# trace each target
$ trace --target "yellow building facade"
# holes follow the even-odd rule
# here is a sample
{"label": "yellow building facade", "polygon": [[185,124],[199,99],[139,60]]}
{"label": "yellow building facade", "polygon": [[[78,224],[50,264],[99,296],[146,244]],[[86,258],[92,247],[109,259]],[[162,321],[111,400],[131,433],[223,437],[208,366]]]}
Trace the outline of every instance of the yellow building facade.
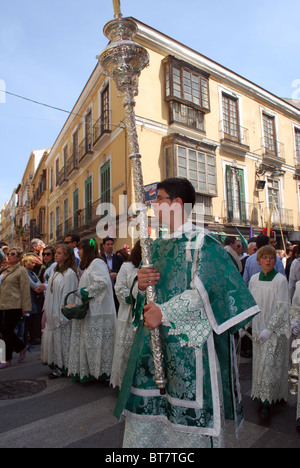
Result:
{"label": "yellow building facade", "polygon": [[[251,229],[255,235],[262,231],[270,221],[279,241],[298,240],[300,203],[300,111],[294,102],[288,102],[272,94],[230,70],[158,31],[136,20],[138,33],[134,40],[147,48],[150,58],[150,65],[142,71],[139,81],[139,93],[136,99],[136,120],[145,186],[150,186],[167,177],[182,176],[190,179],[197,190],[197,202],[193,218],[211,231],[224,234],[237,234],[237,229],[247,238]],[[30,213],[31,226],[40,225],[37,219],[43,218],[43,234],[45,242],[52,244],[63,241],[65,235],[72,231],[77,232],[81,238],[92,237],[102,240],[105,234],[116,238],[116,249],[125,244],[134,245],[134,222],[130,207],[134,202],[127,136],[124,122],[125,114],[114,84],[109,77],[103,75],[99,63],[95,68],[53,146],[45,158],[37,178],[44,177],[43,199],[36,197]],[[108,223],[107,209],[116,218]],[[113,207],[104,209],[107,202]]]}

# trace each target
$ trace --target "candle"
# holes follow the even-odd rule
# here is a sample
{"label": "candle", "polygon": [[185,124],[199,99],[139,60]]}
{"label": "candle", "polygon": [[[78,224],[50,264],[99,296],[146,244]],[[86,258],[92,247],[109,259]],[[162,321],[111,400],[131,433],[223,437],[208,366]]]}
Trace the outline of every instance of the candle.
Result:
{"label": "candle", "polygon": [[119,13],[121,13],[120,0],[113,0],[114,13],[115,15]]}

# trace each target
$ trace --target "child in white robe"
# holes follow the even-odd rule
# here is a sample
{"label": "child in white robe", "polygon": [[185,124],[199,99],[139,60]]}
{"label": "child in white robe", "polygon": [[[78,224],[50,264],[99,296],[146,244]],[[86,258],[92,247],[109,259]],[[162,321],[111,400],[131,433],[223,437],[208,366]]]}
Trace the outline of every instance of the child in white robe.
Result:
{"label": "child in white robe", "polygon": [[288,382],[289,354],[290,344],[289,340],[290,334],[290,302],[288,288],[288,283],[285,277],[274,269],[276,261],[276,252],[274,248],[268,245],[258,250],[257,259],[262,268],[262,272],[256,274],[250,279],[249,288],[261,311],[252,321],[253,347],[253,365],[252,398],[259,401],[259,412],[262,419],[269,420],[271,416],[271,406],[278,402],[287,400],[288,392]]}
{"label": "child in white robe", "polygon": [[[71,321],[68,321],[62,314],[61,309],[64,304],[65,298],[70,292],[78,290],[78,281],[75,258],[72,248],[65,244],[56,247],[55,256],[56,266],[52,271],[49,279],[44,306],[46,322],[42,337],[41,350],[41,356],[43,364],[48,364],[53,371],[49,374],[49,378],[57,378],[67,374],[67,370],[69,355],[70,338],[71,330]],[[68,299],[68,303],[75,303],[75,295],[70,295]]]}

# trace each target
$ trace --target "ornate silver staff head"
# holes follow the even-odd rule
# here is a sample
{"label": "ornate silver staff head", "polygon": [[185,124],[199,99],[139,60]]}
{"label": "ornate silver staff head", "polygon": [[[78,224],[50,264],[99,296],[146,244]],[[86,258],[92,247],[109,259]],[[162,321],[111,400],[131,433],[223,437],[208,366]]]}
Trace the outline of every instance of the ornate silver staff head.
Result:
{"label": "ornate silver staff head", "polygon": [[[146,49],[132,40],[137,31],[137,26],[135,22],[129,18],[123,18],[121,11],[119,0],[113,0],[115,19],[106,24],[104,28],[104,33],[110,42],[98,58],[102,67],[103,73],[109,76],[114,80],[119,94],[123,99],[123,104],[126,116],[126,125],[132,170],[135,196],[135,201],[144,208],[140,210],[139,217],[139,226],[143,263],[146,268],[151,268],[152,264],[150,245],[148,235],[148,214],[145,202],[144,188],[139,149],[135,118],[135,97],[138,93],[138,79],[142,70],[149,64],[149,56]],[[162,346],[160,331],[158,328],[151,331],[151,338],[155,370],[156,383],[162,395],[165,393],[165,388],[166,380],[164,372]],[[147,298],[148,302],[155,302],[155,288],[149,287],[147,290]]]}

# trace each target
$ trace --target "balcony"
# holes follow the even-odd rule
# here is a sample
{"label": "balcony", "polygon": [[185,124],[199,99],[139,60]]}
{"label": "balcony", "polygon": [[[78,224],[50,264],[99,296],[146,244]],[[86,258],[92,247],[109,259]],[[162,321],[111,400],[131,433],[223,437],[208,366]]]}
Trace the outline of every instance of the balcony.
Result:
{"label": "balcony", "polygon": [[221,149],[227,152],[240,156],[244,156],[250,150],[249,143],[249,133],[248,129],[241,126],[232,124],[230,128],[228,122],[220,121],[219,124],[219,132],[221,147]]}
{"label": "balcony", "polygon": [[101,137],[105,134],[110,134],[111,132],[111,128],[110,123],[111,119],[110,117],[110,113],[109,111],[108,116],[101,116],[95,124],[94,123],[93,130],[93,143],[94,147],[96,147]]}
{"label": "balcony", "polygon": [[56,233],[56,241],[58,242],[63,241],[65,236],[70,232],[74,231],[82,236],[87,235],[96,235],[96,226],[101,217],[98,215],[96,213],[98,207],[101,202],[101,198],[95,202],[89,205],[84,209],[80,209],[76,212],[72,218],[69,218],[59,225],[57,226]]}
{"label": "balcony", "polygon": [[285,151],[284,144],[276,140],[264,137],[262,140],[262,149],[263,163],[265,164],[276,165],[285,163]]}
{"label": "balcony", "polygon": [[61,224],[57,226],[56,231],[56,242],[63,242],[64,238],[63,231],[63,224]]}
{"label": "balcony", "polygon": [[63,183],[68,181],[68,174],[67,167],[63,167],[59,173],[58,180],[58,184],[60,187]]}
{"label": "balcony", "polygon": [[92,137],[93,136],[89,135],[87,137],[83,139],[81,143],[79,145],[79,163],[81,163],[86,156],[93,153],[93,146]]}
{"label": "balcony", "polygon": [[252,203],[248,203],[240,201],[233,201],[229,203],[223,200],[221,217],[222,219],[222,223],[237,226],[250,226],[252,223],[252,227],[259,226],[259,206]]}
{"label": "balcony", "polygon": [[72,172],[79,169],[79,148],[78,145],[75,149],[74,147],[73,150],[71,157],[68,159],[67,164],[67,172],[68,176],[70,176]]}
{"label": "balcony", "polygon": [[[275,229],[279,229],[281,228],[285,230],[294,230],[294,215],[293,210],[280,208],[273,211],[271,218],[271,227]],[[265,225],[267,225],[269,218],[269,211],[266,211],[264,218]]]}

